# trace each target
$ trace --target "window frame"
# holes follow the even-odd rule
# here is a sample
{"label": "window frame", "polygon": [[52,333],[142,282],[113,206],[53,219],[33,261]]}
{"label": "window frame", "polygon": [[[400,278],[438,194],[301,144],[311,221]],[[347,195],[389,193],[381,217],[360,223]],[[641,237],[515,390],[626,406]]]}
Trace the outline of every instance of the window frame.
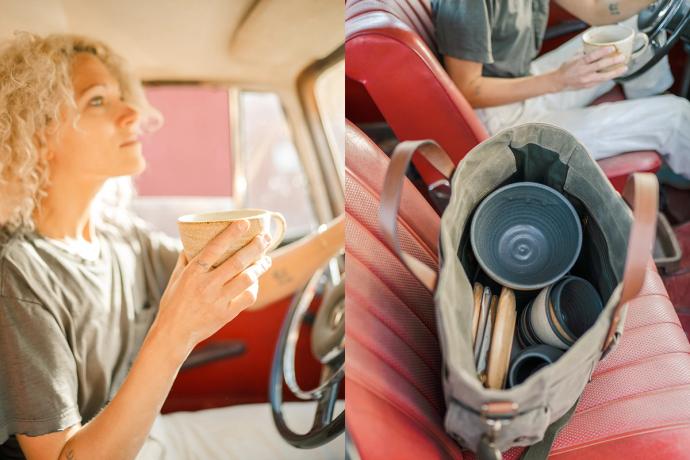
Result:
{"label": "window frame", "polygon": [[[345,161],[338,158],[330,142],[324,127],[324,121],[319,110],[316,95],[316,82],[320,76],[334,66],[345,60],[345,46],[344,43],[326,57],[313,63],[302,71],[297,80],[297,86],[300,98],[300,102],[314,143],[314,147],[323,175],[327,180],[326,189],[328,196],[332,218],[344,212],[344,179],[339,172],[335,161]],[[346,81],[343,77],[343,86]]]}
{"label": "window frame", "polygon": [[[240,115],[240,94],[244,92],[269,93],[276,95],[279,101],[303,173],[305,178],[309,203],[318,226],[329,220],[323,218],[323,208],[325,204],[325,200],[318,198],[324,194],[315,192],[315,186],[324,187],[320,169],[315,168],[309,140],[301,136],[298,129],[299,123],[295,118],[300,119],[300,112],[289,105],[294,91],[289,88],[254,84],[235,84],[228,93],[230,98],[229,103],[231,131],[231,149],[233,153],[234,174],[233,181],[233,195],[237,197],[236,206],[241,207],[248,207],[246,188],[243,178],[246,177],[246,167],[241,151],[242,137],[241,139],[243,119]],[[307,233],[296,235],[282,244],[287,244],[307,235]]]}
{"label": "window frame", "polygon": [[146,86],[191,86],[221,88],[227,91],[228,98],[230,147],[230,159],[233,169],[232,204],[238,208],[246,207],[246,185],[244,181],[246,166],[243,161],[241,151],[240,93],[245,91],[254,92],[270,92],[278,95],[308,187],[307,193],[318,225],[325,224],[344,212],[344,185],[335,163],[336,159],[328,140],[318,108],[314,91],[317,78],[332,66],[345,59],[344,44],[326,57],[313,63],[302,71],[291,81],[272,84],[222,80],[212,81],[151,80],[142,82]]}

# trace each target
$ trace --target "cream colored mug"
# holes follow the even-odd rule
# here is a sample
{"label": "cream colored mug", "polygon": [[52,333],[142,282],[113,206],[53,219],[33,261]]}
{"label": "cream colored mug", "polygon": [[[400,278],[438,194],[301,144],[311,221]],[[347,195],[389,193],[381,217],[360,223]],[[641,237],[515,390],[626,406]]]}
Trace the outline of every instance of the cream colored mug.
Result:
{"label": "cream colored mug", "polygon": [[[621,64],[617,64],[598,71],[600,72],[606,72],[614,69],[620,65],[628,64],[632,60],[640,56],[646,49],[649,43],[648,36],[644,33],[640,32],[636,32],[633,28],[618,24],[594,27],[586,31],[582,36],[583,45],[585,55],[603,47],[611,46],[615,47],[617,52],[625,56],[625,61]],[[633,47],[636,40],[641,40],[642,44],[639,48],[633,51]]]}
{"label": "cream colored mug", "polygon": [[178,227],[181,239],[187,259],[190,260],[198,254],[212,239],[223,231],[234,221],[245,219],[250,223],[249,229],[229,246],[223,254],[213,265],[215,268],[251,241],[254,237],[263,232],[268,234],[271,230],[271,224],[275,223],[275,234],[271,235],[271,243],[267,249],[267,253],[278,246],[284,237],[286,225],[285,219],[280,213],[261,209],[242,209],[185,215],[178,218]]}

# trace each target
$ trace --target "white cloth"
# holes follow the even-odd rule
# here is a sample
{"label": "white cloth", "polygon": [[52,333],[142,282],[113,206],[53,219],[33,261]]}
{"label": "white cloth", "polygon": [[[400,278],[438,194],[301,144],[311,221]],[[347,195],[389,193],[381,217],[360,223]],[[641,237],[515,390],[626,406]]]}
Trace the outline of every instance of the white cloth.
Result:
{"label": "white cloth", "polygon": [[[528,122],[540,122],[553,124],[563,128],[575,135],[588,149],[596,160],[631,151],[657,150],[675,172],[690,178],[690,101],[673,95],[655,96],[671,87],[673,80],[668,59],[664,58],[643,75],[622,85],[626,96],[633,99],[587,107],[592,101],[611,90],[615,85],[614,81],[605,82],[592,88],[548,94],[515,103],[476,110],[477,114],[492,135],[505,128]],[[530,69],[533,75],[539,75],[556,69],[563,63],[581,51],[581,36],[577,36],[551,52],[545,54],[532,62]],[[644,62],[652,50],[648,49],[638,62]],[[635,17],[624,23],[636,27]]]}
{"label": "white cloth", "polygon": [[[293,447],[282,438],[275,427],[269,404],[247,404],[221,408],[204,410],[193,412],[179,412],[162,415],[157,418],[142,449],[138,455],[136,460],[312,460],[342,460],[345,456],[344,434],[325,445],[315,449],[300,449]],[[295,433],[306,433],[312,425],[316,409],[315,403],[291,403],[283,403],[284,417],[287,424]],[[344,408],[344,401],[337,401],[335,411],[336,417]]]}

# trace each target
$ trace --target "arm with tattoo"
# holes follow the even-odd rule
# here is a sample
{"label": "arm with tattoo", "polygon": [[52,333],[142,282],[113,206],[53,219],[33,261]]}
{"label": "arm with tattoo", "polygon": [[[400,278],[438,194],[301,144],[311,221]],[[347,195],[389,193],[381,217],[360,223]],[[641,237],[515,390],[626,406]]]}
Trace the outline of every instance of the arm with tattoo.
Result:
{"label": "arm with tattoo", "polygon": [[608,4],[608,9],[611,16],[620,16],[621,14],[618,4],[618,2],[612,2]]}
{"label": "arm with tattoo", "polygon": [[448,56],[444,56],[444,63],[448,74],[472,107],[477,108],[496,106],[520,101],[560,90],[549,77],[544,75],[529,76],[517,78],[500,78],[486,77],[482,75],[482,64],[477,62],[462,60]]}
{"label": "arm with tattoo", "polygon": [[616,23],[624,20],[634,15],[651,4],[655,0],[554,0],[557,4],[570,13],[582,20],[592,25],[602,25]]}
{"label": "arm with tattoo", "polygon": [[280,248],[270,254],[272,261],[271,267],[259,281],[259,290],[258,297],[251,310],[261,309],[292,294],[305,285],[315,271],[321,267],[344,247],[345,233],[345,225],[344,216],[341,215],[329,224],[323,231],[310,235],[291,244]]}

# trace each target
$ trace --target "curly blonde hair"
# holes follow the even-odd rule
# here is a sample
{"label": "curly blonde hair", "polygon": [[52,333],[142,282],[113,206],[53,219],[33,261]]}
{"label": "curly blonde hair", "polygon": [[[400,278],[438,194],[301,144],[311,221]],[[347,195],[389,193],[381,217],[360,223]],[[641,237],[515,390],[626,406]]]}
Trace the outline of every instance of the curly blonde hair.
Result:
{"label": "curly blonde hair", "polygon": [[43,37],[27,32],[17,32],[13,38],[0,47],[0,198],[0,226],[5,232],[31,231],[35,229],[33,216],[46,192],[49,179],[49,165],[47,160],[46,141],[48,132],[60,118],[61,109],[68,107],[76,108],[71,77],[71,61],[75,54],[84,52],[93,54],[101,60],[117,80],[124,100],[138,108],[141,115],[142,126],[149,129],[159,126],[162,121],[161,114],[148,104],[141,84],[128,69],[123,59],[102,42],[81,36],[58,34]]}

